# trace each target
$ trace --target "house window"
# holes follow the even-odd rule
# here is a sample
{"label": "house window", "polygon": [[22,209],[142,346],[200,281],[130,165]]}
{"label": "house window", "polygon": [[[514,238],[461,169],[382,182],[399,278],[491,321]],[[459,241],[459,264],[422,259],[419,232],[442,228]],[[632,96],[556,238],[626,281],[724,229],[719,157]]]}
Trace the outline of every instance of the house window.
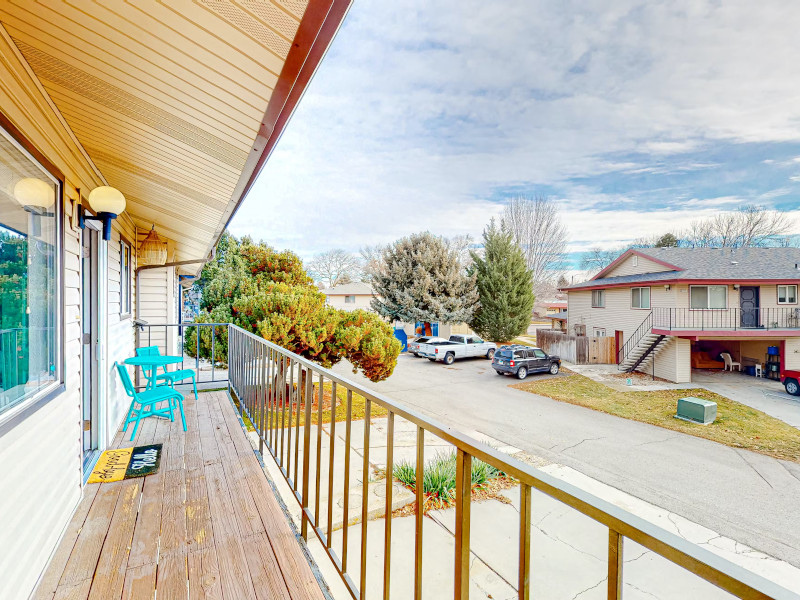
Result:
{"label": "house window", "polygon": [[57,386],[61,378],[60,287],[61,234],[60,184],[20,146],[0,128],[0,416],[24,402],[40,397]]}
{"label": "house window", "polygon": [[778,299],[778,304],[797,304],[797,285],[777,285]]}
{"label": "house window", "polygon": [[635,287],[631,289],[631,304],[632,308],[641,309],[650,309],[650,287]]}
{"label": "house window", "polygon": [[723,309],[727,308],[727,286],[690,286],[690,309]]}
{"label": "house window", "polygon": [[130,315],[131,311],[131,247],[124,241],[120,241],[120,314],[124,316]]}
{"label": "house window", "polygon": [[633,267],[637,267],[638,265],[638,255],[633,255],[632,258],[632,265]]}
{"label": "house window", "polygon": [[349,296],[345,296],[345,303],[350,304],[354,304],[355,302],[355,296],[353,295],[347,295]]}
{"label": "house window", "polygon": [[593,330],[593,336],[596,337],[606,337],[606,329],[604,328],[594,327]]}
{"label": "house window", "polygon": [[594,308],[605,307],[605,290],[593,290],[591,298],[591,306]]}

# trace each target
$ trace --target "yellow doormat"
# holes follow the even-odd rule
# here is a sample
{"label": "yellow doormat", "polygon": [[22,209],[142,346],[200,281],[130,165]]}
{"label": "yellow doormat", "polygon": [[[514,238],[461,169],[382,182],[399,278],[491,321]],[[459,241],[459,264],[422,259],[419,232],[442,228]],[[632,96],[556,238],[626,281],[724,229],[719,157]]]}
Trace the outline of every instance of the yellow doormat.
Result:
{"label": "yellow doormat", "polygon": [[96,483],[111,482],[154,474],[158,471],[162,449],[162,444],[154,444],[145,446],[108,450],[102,453],[91,474],[87,483]]}

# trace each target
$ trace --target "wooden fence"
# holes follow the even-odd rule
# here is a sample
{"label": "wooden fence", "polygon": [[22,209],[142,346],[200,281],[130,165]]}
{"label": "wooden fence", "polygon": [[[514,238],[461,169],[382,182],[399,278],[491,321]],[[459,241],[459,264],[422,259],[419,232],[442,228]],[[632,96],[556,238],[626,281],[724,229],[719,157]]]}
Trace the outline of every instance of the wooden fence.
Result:
{"label": "wooden fence", "polygon": [[564,360],[576,364],[616,364],[616,346],[614,337],[597,337],[569,335],[561,332],[547,329],[537,329],[536,339],[539,346],[547,353],[560,356]]}

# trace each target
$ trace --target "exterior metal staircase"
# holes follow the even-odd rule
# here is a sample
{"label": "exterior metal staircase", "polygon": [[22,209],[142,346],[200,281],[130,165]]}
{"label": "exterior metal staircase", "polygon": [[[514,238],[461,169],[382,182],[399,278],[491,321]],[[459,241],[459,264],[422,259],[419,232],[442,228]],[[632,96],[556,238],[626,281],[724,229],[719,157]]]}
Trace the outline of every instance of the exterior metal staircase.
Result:
{"label": "exterior metal staircase", "polygon": [[652,310],[639,327],[630,337],[619,351],[618,362],[619,370],[630,373],[640,368],[648,366],[654,359],[657,353],[671,341],[673,337],[653,333],[653,315]]}

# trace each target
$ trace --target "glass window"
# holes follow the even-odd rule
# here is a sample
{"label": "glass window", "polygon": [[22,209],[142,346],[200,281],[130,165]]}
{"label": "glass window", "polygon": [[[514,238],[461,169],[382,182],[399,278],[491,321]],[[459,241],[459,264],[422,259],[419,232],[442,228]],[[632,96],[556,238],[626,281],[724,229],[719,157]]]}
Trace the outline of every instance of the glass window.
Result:
{"label": "glass window", "polygon": [[690,308],[695,309],[723,309],[727,308],[727,286],[691,286],[690,291]]}
{"label": "glass window", "polygon": [[129,315],[131,311],[131,248],[126,242],[120,241],[120,315]]}
{"label": "glass window", "polygon": [[345,303],[350,303],[348,304],[355,303],[355,296],[353,295],[347,295],[349,296],[345,296]]}
{"label": "glass window", "polygon": [[639,287],[637,288],[631,288],[631,304],[633,308],[650,309],[650,287]]}
{"label": "glass window", "polygon": [[778,295],[778,304],[797,304],[797,285],[777,285]]}
{"label": "glass window", "polygon": [[593,290],[591,300],[592,304],[590,305],[593,307],[605,307],[605,290]]}
{"label": "glass window", "polygon": [[537,349],[533,351],[535,357],[538,358],[546,358],[546,354],[543,350],[539,349]]}
{"label": "glass window", "polygon": [[20,403],[54,387],[60,379],[59,287],[60,229],[59,185],[38,163],[2,130],[0,130],[0,415]]}

